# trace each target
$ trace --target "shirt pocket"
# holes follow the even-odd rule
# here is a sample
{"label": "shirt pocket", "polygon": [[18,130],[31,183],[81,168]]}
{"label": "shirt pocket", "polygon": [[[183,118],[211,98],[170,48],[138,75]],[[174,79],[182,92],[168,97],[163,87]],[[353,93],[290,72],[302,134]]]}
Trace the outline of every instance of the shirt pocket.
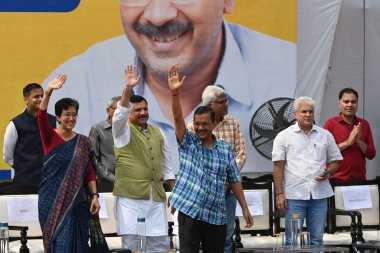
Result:
{"label": "shirt pocket", "polygon": [[286,156],[284,156],[288,159],[297,158],[301,158],[305,156],[307,151],[304,146],[299,144],[300,143],[294,142],[290,142],[287,146],[286,152]]}
{"label": "shirt pocket", "polygon": [[321,162],[326,160],[327,144],[325,143],[317,143],[315,144],[314,145],[314,149],[313,156],[316,162]]}

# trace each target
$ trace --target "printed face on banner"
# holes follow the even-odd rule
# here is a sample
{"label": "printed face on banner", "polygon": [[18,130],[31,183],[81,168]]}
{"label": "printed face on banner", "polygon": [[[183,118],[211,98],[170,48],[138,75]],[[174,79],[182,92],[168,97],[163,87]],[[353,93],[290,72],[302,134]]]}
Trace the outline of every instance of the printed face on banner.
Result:
{"label": "printed face on banner", "polygon": [[222,26],[223,14],[231,12],[233,5],[233,0],[192,0],[155,1],[120,0],[120,11],[123,27],[128,38],[147,68],[165,77],[170,66],[174,64],[179,64],[185,75],[189,73],[193,73],[203,69],[215,55],[219,55],[222,44]]}
{"label": "printed face on banner", "polygon": [[[21,112],[26,104],[20,102],[19,93],[24,85],[33,81],[41,82],[43,88],[60,73],[70,76],[64,88],[51,97],[49,111],[54,113],[54,103],[64,97],[73,97],[81,103],[81,117],[74,127],[77,133],[87,134],[93,125],[105,119],[104,107],[109,98],[121,94],[124,82],[124,69],[127,64],[135,64],[142,81],[133,89],[135,94],[145,97],[149,103],[149,115],[140,116],[139,122],[153,124],[161,128],[168,140],[174,169],[179,169],[179,157],[171,110],[171,101],[168,97],[167,70],[172,64],[179,64],[181,75],[187,76],[181,95],[184,116],[186,122],[192,119],[194,109],[201,104],[201,95],[206,85],[215,84],[223,86],[228,94],[228,100],[221,98],[211,105],[223,115],[227,113],[239,120],[248,155],[244,171],[259,170],[272,170],[272,162],[255,151],[250,133],[252,118],[258,109],[269,100],[278,97],[293,97],[296,93],[296,0],[120,0],[110,1],[98,0],[84,1],[70,0],[81,3],[69,13],[33,13],[34,8],[20,20],[20,13],[0,13],[0,22],[13,25],[1,31],[2,37],[11,39],[0,41],[0,48],[4,48],[0,58],[3,62],[0,74],[5,95],[3,104],[13,104],[12,110],[7,110],[0,121],[0,131],[3,136],[9,120]],[[0,170],[11,168],[4,162],[0,161]],[[20,76],[20,69],[29,70],[31,65],[36,67]],[[60,43],[56,43],[56,32],[59,31]],[[15,1],[5,0],[13,5]],[[0,138],[0,147],[4,144]],[[35,61],[42,57],[43,61]]]}

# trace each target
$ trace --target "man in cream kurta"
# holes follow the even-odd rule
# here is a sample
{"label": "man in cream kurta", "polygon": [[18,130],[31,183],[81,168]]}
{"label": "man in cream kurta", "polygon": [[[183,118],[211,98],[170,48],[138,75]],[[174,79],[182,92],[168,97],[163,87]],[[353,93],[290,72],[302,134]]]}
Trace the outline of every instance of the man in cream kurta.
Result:
{"label": "man in cream kurta", "polygon": [[137,217],[145,217],[147,241],[146,239],[146,251],[166,251],[169,245],[167,234],[167,223],[165,202],[166,196],[162,184],[164,180],[172,189],[174,182],[175,175],[171,164],[171,157],[166,138],[161,129],[147,123],[149,117],[147,100],[140,96],[130,96],[133,87],[139,82],[139,78],[136,78],[136,70],[134,66],[128,66],[126,70],[126,82],[121,99],[114,114],[113,121],[113,134],[116,158],[115,181],[113,194],[116,196],[115,213],[117,228],[117,233],[122,236],[122,244],[123,248],[129,248],[133,247],[133,243],[137,238]]}

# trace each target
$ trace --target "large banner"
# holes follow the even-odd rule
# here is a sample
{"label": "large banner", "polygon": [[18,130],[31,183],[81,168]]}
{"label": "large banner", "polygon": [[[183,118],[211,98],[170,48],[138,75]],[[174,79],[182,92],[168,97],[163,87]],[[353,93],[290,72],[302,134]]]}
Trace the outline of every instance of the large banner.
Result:
{"label": "large banner", "polygon": [[[178,156],[170,109],[170,100],[166,99],[165,87],[159,86],[145,74],[151,70],[159,76],[163,77],[170,64],[179,64],[188,80],[207,71],[203,82],[189,84],[189,93],[196,94],[185,112],[186,122],[191,119],[195,107],[201,104],[201,95],[204,85],[217,84],[223,86],[229,94],[229,114],[238,118],[241,124],[246,142],[248,159],[243,172],[256,172],[271,171],[273,164],[253,147],[251,119],[256,112],[266,101],[280,97],[294,98],[296,91],[296,0],[221,0],[211,1],[169,0],[160,2],[155,0],[103,0],[71,1],[43,0],[37,6],[30,1],[3,0],[0,5],[0,63],[0,83],[2,90],[2,110],[0,122],[0,132],[2,137],[10,119],[23,111],[25,106],[22,95],[22,88],[33,81],[45,85],[60,73],[68,75],[68,80],[63,88],[52,94],[49,112],[54,114],[54,102],[61,98],[70,96],[80,102],[79,116],[75,131],[87,135],[92,125],[106,118],[106,103],[110,97],[121,95],[124,83],[124,67],[128,64],[135,64],[143,79],[133,92],[145,97],[149,102],[150,123],[158,125],[163,129],[172,145],[174,166],[178,167]],[[0,167],[3,176],[11,168],[2,160]],[[158,26],[168,30],[154,30]],[[272,117],[267,124],[274,124]]]}

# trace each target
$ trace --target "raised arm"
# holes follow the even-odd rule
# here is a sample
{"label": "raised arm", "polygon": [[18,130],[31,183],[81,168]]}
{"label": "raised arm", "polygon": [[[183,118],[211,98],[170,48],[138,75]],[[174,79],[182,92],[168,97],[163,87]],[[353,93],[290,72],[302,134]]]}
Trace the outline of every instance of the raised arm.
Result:
{"label": "raised arm", "polygon": [[169,89],[171,90],[172,96],[172,109],[174,121],[174,123],[176,135],[180,142],[183,138],[186,128],[185,122],[183,117],[182,110],[179,98],[179,90],[183,83],[186,77],[187,76],[183,76],[182,80],[179,79],[179,67],[178,65],[175,65],[171,66],[168,72],[168,79]]}
{"label": "raised arm", "polygon": [[60,74],[48,84],[43,97],[39,106],[39,107],[41,110],[45,110],[47,109],[51,94],[52,94],[53,90],[59,89],[63,86],[67,79],[67,75],[62,75]]}
{"label": "raised arm", "polygon": [[137,85],[138,84],[140,80],[140,76],[137,77],[136,72],[136,67],[133,65],[128,65],[125,70],[125,87],[124,87],[120,101],[120,105],[123,107],[128,107],[133,87]]}

